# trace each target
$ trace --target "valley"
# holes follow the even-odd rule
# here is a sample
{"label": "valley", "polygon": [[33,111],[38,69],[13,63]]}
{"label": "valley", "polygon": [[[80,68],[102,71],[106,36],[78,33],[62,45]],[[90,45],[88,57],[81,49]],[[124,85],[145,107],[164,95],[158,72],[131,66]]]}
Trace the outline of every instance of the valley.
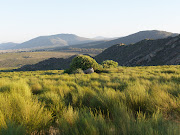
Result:
{"label": "valley", "polygon": [[[111,41],[96,41],[73,45],[40,48],[24,50],[7,50],[7,52],[2,50],[0,57],[0,134],[5,135],[9,135],[9,132],[20,135],[31,134],[29,135],[62,134],[66,135],[79,134],[105,134],[109,135],[113,134],[132,135],[146,134],[153,135],[179,135],[180,131],[180,52],[180,36],[178,35],[156,39],[146,39],[130,44],[121,43],[118,39],[118,44],[110,45],[111,42],[117,39],[111,39]],[[93,67],[93,73],[89,74],[85,74],[84,70]],[[108,46],[104,45],[108,42]]]}

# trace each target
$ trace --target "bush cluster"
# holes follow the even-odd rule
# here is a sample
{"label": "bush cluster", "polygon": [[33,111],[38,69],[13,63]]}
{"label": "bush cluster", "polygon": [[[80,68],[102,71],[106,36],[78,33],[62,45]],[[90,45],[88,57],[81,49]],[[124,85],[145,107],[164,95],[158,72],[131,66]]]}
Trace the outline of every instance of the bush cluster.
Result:
{"label": "bush cluster", "polygon": [[80,56],[76,56],[72,61],[70,64],[70,68],[65,70],[65,73],[82,73],[82,71],[87,69],[89,68],[93,68],[95,71],[99,69],[100,67],[100,65],[96,62],[97,61],[89,56],[83,55],[78,55]]}
{"label": "bush cluster", "polygon": [[89,68],[93,68],[97,73],[100,73],[107,72],[103,69],[110,68],[114,68],[118,67],[118,63],[112,60],[106,60],[104,61],[100,64],[97,63],[95,59],[94,59],[89,56],[83,55],[78,55],[80,56],[76,56],[72,61],[70,65],[70,68],[65,70],[64,73],[75,73],[73,74],[79,73],[83,73],[83,70],[85,70]]}

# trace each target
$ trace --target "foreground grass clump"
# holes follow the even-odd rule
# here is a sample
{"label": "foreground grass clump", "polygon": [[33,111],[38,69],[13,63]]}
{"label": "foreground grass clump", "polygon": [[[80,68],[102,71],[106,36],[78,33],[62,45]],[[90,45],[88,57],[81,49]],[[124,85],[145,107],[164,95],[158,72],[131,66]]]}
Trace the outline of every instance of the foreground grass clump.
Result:
{"label": "foreground grass clump", "polygon": [[180,131],[180,66],[158,66],[154,67],[121,67],[106,69],[107,73],[79,74],[67,74],[57,70],[53,71],[9,72],[0,72],[0,134],[44,134],[88,134],[92,135],[97,134],[102,134],[143,135],[179,135]]}

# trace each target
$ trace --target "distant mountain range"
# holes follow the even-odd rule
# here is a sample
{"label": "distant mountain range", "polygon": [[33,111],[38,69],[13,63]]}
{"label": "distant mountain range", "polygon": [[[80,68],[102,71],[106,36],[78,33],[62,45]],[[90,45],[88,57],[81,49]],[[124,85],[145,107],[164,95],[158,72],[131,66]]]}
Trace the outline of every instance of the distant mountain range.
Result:
{"label": "distant mountain range", "polygon": [[47,48],[60,47],[78,45],[73,47],[82,48],[107,48],[115,44],[123,43],[128,44],[135,43],[147,38],[150,39],[154,39],[165,38],[170,36],[174,37],[173,36],[179,35],[178,34],[162,31],[153,30],[151,31],[141,31],[137,33],[131,34],[131,35],[115,39],[111,38],[110,39],[108,38],[103,37],[89,38],[80,37],[76,35],[72,34],[61,34],[46,36],[41,36],[30,40],[23,43],[18,44],[14,43],[8,43],[0,44],[0,50],[20,49],[37,49],[41,48],[42,49]]}
{"label": "distant mountain range", "polygon": [[32,48],[50,47],[63,46],[73,45],[77,44],[86,43],[94,41],[95,40],[90,39],[77,36],[73,34],[59,34],[57,35],[45,36],[41,36],[30,40],[23,43],[19,44],[14,47],[13,48],[13,49],[17,49]]}
{"label": "distant mountain range", "polygon": [[112,46],[109,48],[108,48],[94,58],[100,63],[105,60],[113,60],[119,63],[119,65],[126,66],[135,66],[164,65],[179,65],[180,63],[180,35],[177,35],[179,36],[165,38],[163,39],[152,40],[146,39],[143,40],[134,44],[129,45],[119,44]]}
{"label": "distant mountain range", "polygon": [[111,38],[100,36],[96,36],[98,37],[94,37],[93,39],[98,40],[112,40],[117,38]]}
{"label": "distant mountain range", "polygon": [[[98,41],[82,44],[70,46],[66,46],[65,48],[67,49],[68,48],[94,48],[98,49],[99,48],[104,49],[116,44],[123,43],[128,45],[129,44],[135,43],[140,41],[144,39],[159,39],[164,38],[177,36],[179,34],[173,33],[162,31],[153,30],[151,31],[141,31],[137,33],[132,34],[128,36],[114,39],[108,40],[104,40]],[[61,50],[64,48],[60,47],[58,48],[54,48],[54,50],[58,49]]]}
{"label": "distant mountain range", "polygon": [[0,48],[1,50],[10,49],[32,49],[37,48],[38,50],[38,48],[55,47],[67,46],[71,45],[87,43],[92,42],[97,40],[82,37],[76,36],[78,35],[70,34],[59,34],[57,35],[45,36],[41,36],[30,40],[19,44],[12,43],[10,44],[8,43],[0,44]]}
{"label": "distant mountain range", "polygon": [[0,44],[0,50],[7,50],[11,49],[17,45],[19,44],[10,42],[8,43],[4,43]]}

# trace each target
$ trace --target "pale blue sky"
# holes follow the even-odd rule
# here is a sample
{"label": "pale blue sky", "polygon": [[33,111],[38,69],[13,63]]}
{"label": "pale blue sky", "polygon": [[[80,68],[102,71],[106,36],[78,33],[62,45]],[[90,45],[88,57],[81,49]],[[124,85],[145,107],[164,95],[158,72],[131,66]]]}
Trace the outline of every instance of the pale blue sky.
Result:
{"label": "pale blue sky", "polygon": [[180,33],[180,0],[0,0],[0,43],[5,42],[22,42],[41,35],[47,35],[65,33],[71,33],[76,34],[80,36],[87,37],[94,37],[98,36],[113,37],[118,37],[123,36],[143,30],[154,30],[154,29],[167,31],[172,32]]}

